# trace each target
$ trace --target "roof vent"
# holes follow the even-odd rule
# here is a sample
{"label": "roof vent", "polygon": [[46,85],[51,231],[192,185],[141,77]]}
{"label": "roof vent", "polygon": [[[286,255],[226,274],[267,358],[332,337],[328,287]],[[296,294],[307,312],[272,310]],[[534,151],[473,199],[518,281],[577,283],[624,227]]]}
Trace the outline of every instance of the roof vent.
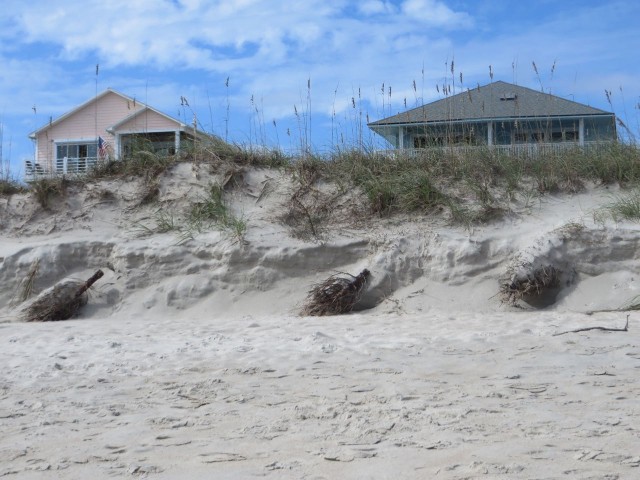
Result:
{"label": "roof vent", "polygon": [[516,100],[517,98],[517,94],[514,92],[506,92],[502,94],[500,98],[501,101],[509,101]]}

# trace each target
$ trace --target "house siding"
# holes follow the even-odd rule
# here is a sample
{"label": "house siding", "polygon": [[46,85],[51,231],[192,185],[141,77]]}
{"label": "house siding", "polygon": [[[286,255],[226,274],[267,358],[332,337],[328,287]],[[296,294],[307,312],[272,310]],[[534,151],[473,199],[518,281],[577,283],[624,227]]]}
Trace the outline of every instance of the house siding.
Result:
{"label": "house siding", "polygon": [[117,134],[126,133],[170,132],[180,130],[180,124],[152,110],[146,110],[120,125],[113,132]]}
{"label": "house siding", "polygon": [[100,97],[97,101],[91,102],[62,121],[58,124],[54,124],[38,133],[36,137],[37,147],[35,160],[49,170],[53,170],[55,159],[55,142],[72,141],[81,141],[94,142],[99,135],[113,146],[114,139],[112,135],[106,131],[107,128],[145,106],[128,100],[114,92],[109,91],[105,95]]}

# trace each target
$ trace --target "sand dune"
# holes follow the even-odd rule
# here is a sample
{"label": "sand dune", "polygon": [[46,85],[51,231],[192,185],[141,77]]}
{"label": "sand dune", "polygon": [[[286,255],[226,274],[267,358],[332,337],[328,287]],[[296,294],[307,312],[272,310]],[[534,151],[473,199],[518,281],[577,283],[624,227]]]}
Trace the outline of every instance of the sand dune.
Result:
{"label": "sand dune", "polygon": [[[228,193],[233,209],[249,225],[244,239],[213,229],[182,238],[175,232],[151,233],[160,206],[180,218],[182,207],[196,200],[214,176],[196,165],[182,164],[161,179],[158,204],[140,205],[135,180],[100,182],[74,189],[44,212],[28,193],[0,200],[0,365],[0,476],[20,478],[102,478],[122,476],[149,478],[476,478],[596,479],[634,478],[638,475],[640,338],[637,312],[614,311],[639,294],[639,226],[604,221],[593,214],[612,194],[601,186],[575,196],[543,197],[523,205],[500,222],[471,229],[452,226],[437,218],[401,217],[353,222],[337,217],[320,242],[296,238],[279,220],[288,180],[270,169],[245,172],[241,184]],[[45,323],[19,322],[21,282],[36,265],[34,295],[64,278],[87,278],[99,267],[106,275],[93,287],[88,304],[72,321]],[[356,272],[368,267],[373,279],[356,313],[332,317],[300,317],[297,313],[310,285],[337,271]],[[562,282],[543,308],[501,303],[500,284],[545,264],[563,271]],[[629,315],[629,331],[594,330],[555,336],[559,332],[593,326],[621,329]]]}

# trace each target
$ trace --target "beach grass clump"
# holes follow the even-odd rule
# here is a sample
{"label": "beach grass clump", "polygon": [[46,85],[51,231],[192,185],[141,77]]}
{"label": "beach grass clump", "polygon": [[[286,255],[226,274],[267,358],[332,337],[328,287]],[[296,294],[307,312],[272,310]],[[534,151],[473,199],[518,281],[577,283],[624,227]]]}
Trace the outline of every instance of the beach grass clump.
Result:
{"label": "beach grass clump", "polygon": [[248,147],[228,143],[214,136],[208,136],[204,139],[196,141],[185,141],[179,152],[154,151],[153,146],[141,140],[132,149],[131,153],[120,159],[109,158],[102,161],[89,171],[86,178],[90,180],[128,176],[143,178],[143,184],[153,184],[155,180],[178,162],[189,162],[209,164],[214,171],[233,165],[272,168],[285,168],[291,165],[292,160],[279,149],[272,149]]}
{"label": "beach grass clump", "polygon": [[192,221],[202,223],[207,221],[211,221],[222,224],[226,222],[229,214],[228,210],[223,198],[224,192],[223,188],[217,184],[210,184],[208,188],[207,195],[201,198],[201,201],[193,204],[190,213],[190,217]]}
{"label": "beach grass clump", "polygon": [[611,142],[598,145],[594,148],[585,149],[576,153],[577,158],[580,163],[580,175],[591,180],[596,180],[604,184],[609,184],[618,183],[622,185],[637,184],[640,180],[640,147],[634,143],[630,144],[621,142]]}
{"label": "beach grass clump", "polygon": [[232,161],[236,164],[261,168],[285,168],[290,166],[293,161],[291,157],[286,155],[279,148],[268,149],[240,146],[234,146],[236,150],[229,150],[227,156],[222,157]]}
{"label": "beach grass clump", "polygon": [[147,183],[152,181],[176,163],[178,159],[175,155],[167,155],[159,154],[148,151],[138,151],[134,154],[121,159],[106,159],[97,163],[87,174],[85,178],[88,181],[108,178],[131,177],[140,177]]}
{"label": "beach grass clump", "polygon": [[626,194],[615,197],[614,201],[605,207],[615,221],[623,220],[640,221],[640,189],[637,188]]}
{"label": "beach grass clump", "polygon": [[9,177],[4,178],[0,178],[0,196],[8,196],[19,193],[24,193],[27,189],[23,185],[16,180]]}
{"label": "beach grass clump", "polygon": [[36,200],[43,209],[49,209],[52,199],[65,195],[70,181],[64,177],[43,177],[30,182],[30,189]]}
{"label": "beach grass clump", "polygon": [[225,230],[232,232],[237,238],[241,239],[246,232],[247,224],[244,218],[235,216],[228,207],[224,197],[224,187],[218,184],[210,184],[206,193],[200,200],[192,205],[188,217],[187,232],[192,232],[199,233],[205,230],[211,226],[217,226]]}
{"label": "beach grass clump", "polygon": [[176,218],[176,215],[171,211],[164,207],[162,207],[153,212],[153,219],[155,223],[155,227],[150,227],[138,221],[135,225],[136,229],[142,234],[164,233],[181,230],[181,226]]}
{"label": "beach grass clump", "polygon": [[558,192],[571,193],[582,189],[585,181],[603,184],[610,184],[617,183],[623,185],[634,184],[640,182],[640,150],[637,145],[618,142],[608,142],[584,147],[577,146],[543,154],[532,156],[525,165],[525,172],[537,180],[539,191],[543,193],[552,192]]}
{"label": "beach grass clump", "polygon": [[270,148],[258,146],[229,143],[214,135],[207,135],[197,140],[186,143],[177,155],[178,161],[193,161],[197,163],[207,163],[215,167],[224,164],[233,164],[239,166],[247,166],[269,168],[284,168],[292,164],[292,157],[287,155],[279,148]]}
{"label": "beach grass clump", "polygon": [[428,212],[439,206],[447,204],[449,199],[436,185],[437,179],[423,158],[409,158],[400,156],[393,158],[374,152],[345,151],[337,153],[328,164],[327,173],[328,178],[340,182],[347,182],[352,186],[358,188],[367,198],[371,212],[382,216],[402,212]]}

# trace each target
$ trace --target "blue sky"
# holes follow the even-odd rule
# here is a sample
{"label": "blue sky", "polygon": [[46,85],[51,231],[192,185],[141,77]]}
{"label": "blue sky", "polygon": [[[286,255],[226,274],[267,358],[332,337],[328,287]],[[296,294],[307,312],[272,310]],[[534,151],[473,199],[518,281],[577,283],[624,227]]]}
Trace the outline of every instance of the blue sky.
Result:
{"label": "blue sky", "polygon": [[[442,84],[452,84],[451,61],[456,91],[488,83],[490,64],[495,80],[502,80],[545,91],[617,113],[636,135],[640,134],[640,37],[636,26],[640,13],[638,0],[591,1],[587,0],[448,0],[223,0],[3,0],[0,16],[0,118],[3,128],[3,158],[11,161],[13,175],[21,175],[22,161],[34,154],[27,134],[94,96],[97,89],[113,88],[191,124],[194,114],[202,128],[240,144],[271,144],[287,150],[298,148],[305,137],[320,152],[361,139],[370,144],[374,138],[364,124],[410,108],[442,97]],[[181,105],[181,97],[188,99],[189,107]],[[611,91],[611,106],[604,91]]]}

